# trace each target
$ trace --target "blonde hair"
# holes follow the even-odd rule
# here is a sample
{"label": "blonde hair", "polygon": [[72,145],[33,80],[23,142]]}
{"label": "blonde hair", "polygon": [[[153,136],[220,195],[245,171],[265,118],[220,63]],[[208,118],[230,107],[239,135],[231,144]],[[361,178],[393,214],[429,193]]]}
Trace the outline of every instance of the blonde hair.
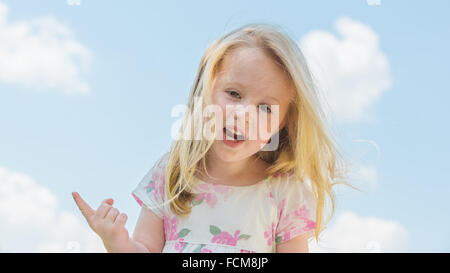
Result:
{"label": "blonde hair", "polygon": [[[291,173],[302,182],[309,179],[317,203],[315,237],[319,240],[319,235],[334,213],[335,207],[335,200],[332,185],[344,183],[344,175],[340,172],[344,166],[330,132],[322,105],[304,57],[298,45],[285,33],[274,25],[260,23],[258,24],[248,24],[234,30],[212,42],[203,54],[191,92],[181,128],[181,134],[186,133],[195,134],[204,131],[200,126],[204,123],[202,110],[211,103],[212,84],[220,65],[226,57],[239,47],[244,46],[262,49],[269,56],[280,66],[288,77],[291,86],[295,91],[295,95],[289,107],[287,122],[279,132],[279,145],[276,151],[259,151],[256,155],[271,165],[267,170],[269,177],[281,173]],[[167,158],[165,173],[166,177],[166,190],[170,203],[170,209],[179,216],[188,216],[191,211],[190,203],[193,197],[192,190],[195,183],[195,174],[202,171],[206,172],[206,155],[215,139],[191,138],[187,140],[183,139],[173,141]],[[331,213],[329,219],[324,220],[324,209],[327,195],[331,203]]]}

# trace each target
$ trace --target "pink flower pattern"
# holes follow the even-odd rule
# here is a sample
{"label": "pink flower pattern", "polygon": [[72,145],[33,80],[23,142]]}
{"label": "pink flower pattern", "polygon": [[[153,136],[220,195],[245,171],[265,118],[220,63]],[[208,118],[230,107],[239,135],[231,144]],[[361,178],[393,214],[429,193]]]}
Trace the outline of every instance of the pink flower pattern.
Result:
{"label": "pink flower pattern", "polygon": [[314,220],[313,222],[310,218],[310,212],[304,204],[302,207],[297,210],[294,210],[293,212],[296,218],[302,220],[304,224],[303,231],[308,231],[315,228],[316,224]]}
{"label": "pink flower pattern", "polygon": [[175,215],[174,217],[163,216],[163,219],[164,229],[166,241],[178,240],[175,244],[175,249],[181,253],[182,251],[186,246],[186,242],[184,242],[184,238],[191,230],[186,228],[182,228],[179,232],[177,228],[178,224],[178,220]]}
{"label": "pink flower pattern", "polygon": [[[292,211],[289,213],[285,213],[286,199],[283,199],[278,206],[279,215],[278,216],[279,220],[278,227],[285,228],[282,230],[277,230],[275,238],[275,241],[277,244],[291,239],[292,236],[301,234],[310,230],[314,229],[316,225],[315,221],[310,219],[310,212],[306,206],[304,205],[298,209]],[[295,223],[295,225],[292,224]]]}
{"label": "pink flower pattern", "polygon": [[147,193],[152,192],[156,201],[162,202],[162,198],[165,194],[165,168],[160,168],[162,169],[159,169],[153,173],[152,174],[152,179],[150,180],[148,185],[144,187]]}
{"label": "pink flower pattern", "polygon": [[212,208],[215,206],[218,200],[217,196],[213,193],[209,193],[203,192],[205,193],[196,194],[195,197],[192,202],[193,205],[197,205],[201,204],[205,199],[206,201],[206,203]]}
{"label": "pink flower pattern", "polygon": [[275,239],[275,223],[273,222],[266,230],[264,233],[264,238],[267,239],[267,245],[270,246],[271,246]]}
{"label": "pink flower pattern", "polygon": [[240,249],[240,253],[256,253],[256,251],[253,251],[244,249]]}
{"label": "pink flower pattern", "polygon": [[246,240],[250,238],[250,235],[244,234],[238,235],[240,234],[240,230],[236,230],[233,237],[230,233],[223,231],[222,231],[217,227],[213,225],[210,225],[210,233],[215,236],[213,236],[211,240],[212,243],[224,244],[227,245],[236,246],[237,242],[241,239],[245,239]]}
{"label": "pink flower pattern", "polygon": [[165,235],[166,241],[175,240],[178,238],[177,231],[177,218],[175,217],[171,218],[167,216],[163,216],[163,220]]}
{"label": "pink flower pattern", "polygon": [[186,245],[186,241],[185,243],[183,238],[180,238],[176,244],[175,242],[174,248],[181,253],[182,253],[182,252]]}
{"label": "pink flower pattern", "polygon": [[202,248],[201,252],[199,253],[212,253],[212,250],[210,250],[206,248]]}
{"label": "pink flower pattern", "polygon": [[206,204],[208,204],[212,209],[217,204],[218,200],[217,192],[223,196],[224,201],[226,200],[229,195],[232,191],[232,189],[223,185],[215,184],[210,184],[202,182],[197,185],[197,190],[198,188],[201,192],[194,195],[194,199],[192,201],[192,206],[199,205],[204,201],[206,200]]}
{"label": "pink flower pattern", "polygon": [[237,231],[235,231],[234,237],[230,234],[227,232],[221,232],[221,233],[216,235],[212,238],[211,242],[215,243],[224,244],[228,245],[235,246],[238,240],[239,240],[238,236],[240,232],[238,229]]}

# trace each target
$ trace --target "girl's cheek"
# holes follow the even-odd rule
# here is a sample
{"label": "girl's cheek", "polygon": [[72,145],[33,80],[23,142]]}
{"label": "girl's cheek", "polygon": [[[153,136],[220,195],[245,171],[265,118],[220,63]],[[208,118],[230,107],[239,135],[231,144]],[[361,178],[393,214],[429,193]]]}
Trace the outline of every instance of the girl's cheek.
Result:
{"label": "girl's cheek", "polygon": [[261,142],[268,142],[273,133],[271,131],[271,127],[270,123],[267,123],[271,121],[265,121],[260,119],[258,125],[258,140]]}

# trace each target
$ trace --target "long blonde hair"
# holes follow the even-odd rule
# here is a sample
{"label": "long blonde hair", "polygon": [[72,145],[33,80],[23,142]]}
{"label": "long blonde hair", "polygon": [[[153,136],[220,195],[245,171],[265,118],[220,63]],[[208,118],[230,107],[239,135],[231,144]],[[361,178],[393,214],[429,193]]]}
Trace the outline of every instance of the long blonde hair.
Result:
{"label": "long blonde hair", "polygon": [[[193,197],[192,190],[195,183],[195,174],[202,171],[206,172],[206,155],[214,141],[198,137],[199,132],[203,132],[202,126],[204,119],[202,110],[211,103],[212,84],[220,65],[227,55],[231,54],[236,48],[243,46],[260,48],[278,64],[287,75],[291,85],[295,91],[295,96],[289,107],[287,122],[283,129],[279,131],[279,145],[276,151],[259,151],[256,155],[271,165],[266,172],[270,177],[280,173],[292,173],[300,181],[309,180],[317,203],[315,237],[319,240],[319,235],[333,215],[335,208],[335,197],[331,187],[337,184],[345,184],[342,170],[344,165],[331,134],[319,96],[304,57],[299,47],[284,31],[273,25],[260,23],[258,24],[248,24],[234,30],[212,42],[203,54],[194,83],[191,90],[187,107],[180,130],[180,136],[187,133],[191,135],[190,139],[180,139],[174,140],[168,153],[165,171],[166,179],[166,192],[170,202],[170,209],[179,216],[188,216],[191,211],[190,203]],[[324,219],[324,210],[327,195],[331,205],[331,213],[328,219]]]}

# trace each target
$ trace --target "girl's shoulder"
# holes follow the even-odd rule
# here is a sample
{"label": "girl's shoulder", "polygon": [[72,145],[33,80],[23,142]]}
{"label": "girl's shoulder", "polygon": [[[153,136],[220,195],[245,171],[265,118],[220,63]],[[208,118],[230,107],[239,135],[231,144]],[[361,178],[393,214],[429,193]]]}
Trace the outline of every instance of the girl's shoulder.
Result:
{"label": "girl's shoulder", "polygon": [[281,186],[279,185],[284,185],[287,183],[292,183],[293,179],[294,181],[295,179],[293,172],[278,172],[273,175],[269,176],[268,181],[269,179],[270,185],[274,188]]}
{"label": "girl's shoulder", "polygon": [[311,199],[312,195],[312,191],[311,184],[306,180],[298,178],[293,172],[288,172],[286,173],[278,173],[270,177],[269,182],[270,188],[274,198],[280,200],[288,198],[294,198],[292,199],[300,198],[304,198]]}

